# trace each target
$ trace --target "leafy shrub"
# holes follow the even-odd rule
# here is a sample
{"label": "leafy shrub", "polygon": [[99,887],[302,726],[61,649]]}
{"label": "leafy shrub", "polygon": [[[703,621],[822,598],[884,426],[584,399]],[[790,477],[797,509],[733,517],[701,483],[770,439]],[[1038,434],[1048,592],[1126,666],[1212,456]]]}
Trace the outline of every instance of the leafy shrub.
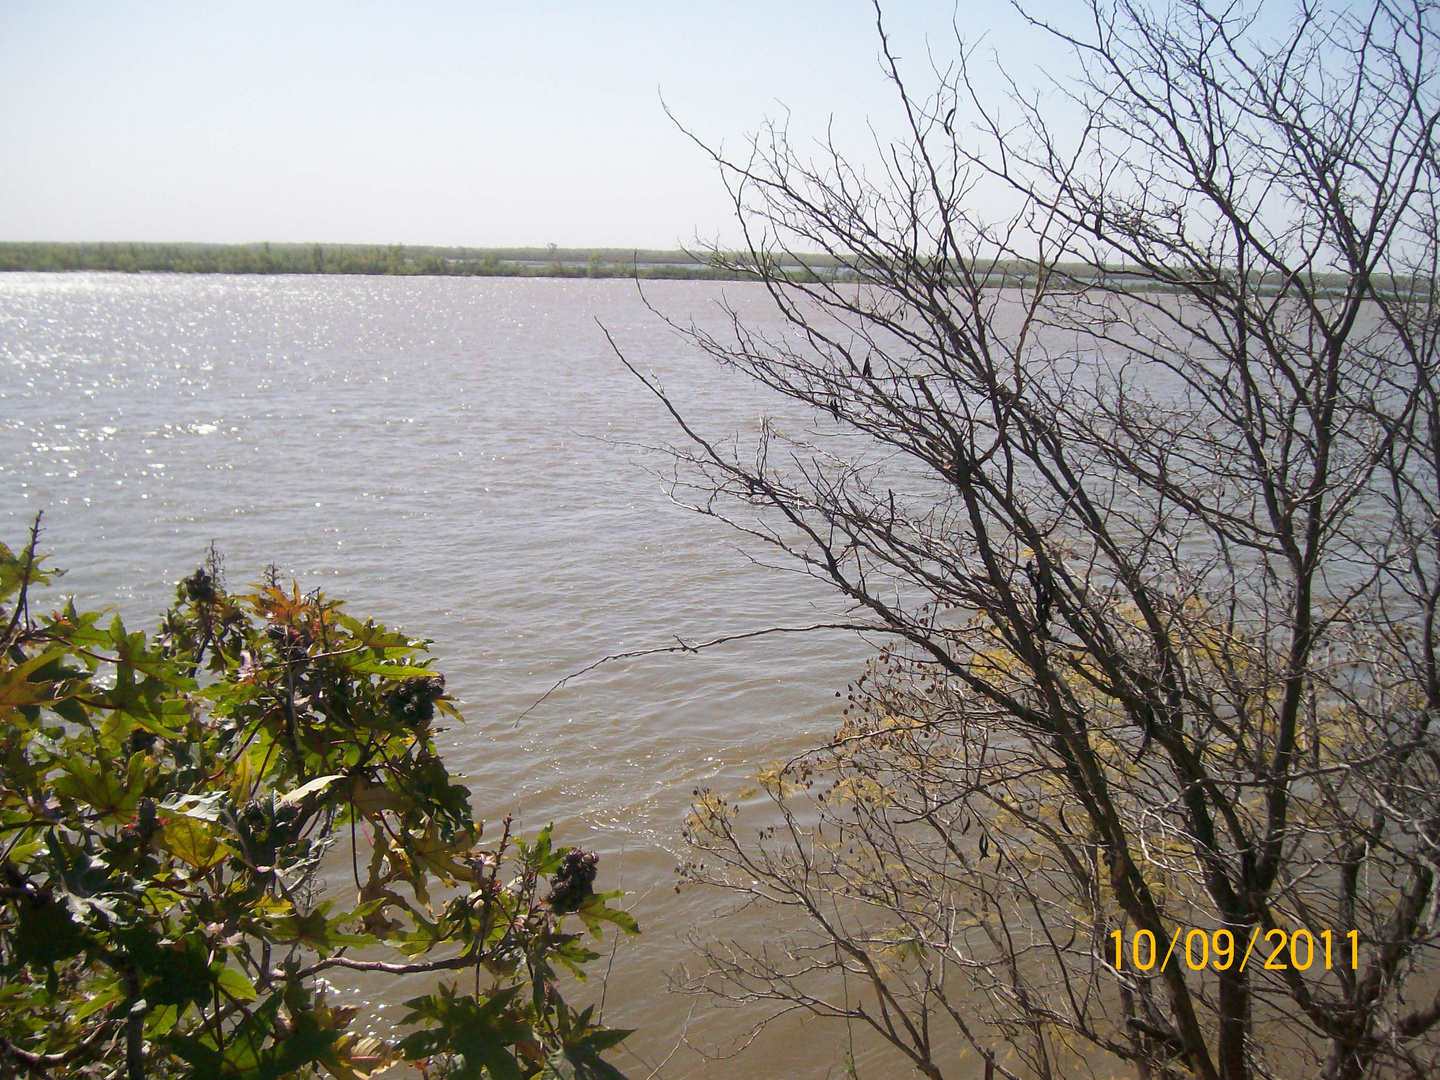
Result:
{"label": "leafy shrub", "polygon": [[[66,607],[49,615],[32,615],[31,592],[54,577],[36,556],[34,529],[22,555],[0,549],[0,1076],[236,1077],[254,1080],[321,1075],[360,1080],[406,1060],[434,1078],[620,1077],[599,1055],[626,1037],[566,1003],[557,982],[564,972],[582,979],[604,921],[635,934],[634,920],[594,890],[595,856],[553,845],[548,827],[529,843],[513,835],[509,819],[487,845],[463,787],[454,782],[434,748],[435,720],[458,716],[420,641],[346,614],[340,603],[276,581],[232,595],[224,587],[217,558],[183,582],[155,637],[127,629],[119,617]],[[347,970],[438,976],[435,992],[415,998],[394,1037],[364,1037],[350,1028],[359,1010],[336,1005],[327,979]],[[336,899],[343,878],[354,879],[355,904]]]}

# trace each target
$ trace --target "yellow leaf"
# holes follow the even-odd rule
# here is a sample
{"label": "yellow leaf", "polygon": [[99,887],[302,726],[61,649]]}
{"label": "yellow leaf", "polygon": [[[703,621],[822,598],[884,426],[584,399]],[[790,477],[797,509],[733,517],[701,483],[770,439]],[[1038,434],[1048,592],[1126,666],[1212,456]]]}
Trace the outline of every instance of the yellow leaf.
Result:
{"label": "yellow leaf", "polygon": [[397,810],[403,808],[405,801],[385,785],[373,785],[364,776],[357,776],[352,783],[350,796],[351,802],[357,812],[366,816],[372,816],[387,810]]}
{"label": "yellow leaf", "polygon": [[159,844],[177,858],[202,871],[206,871],[217,865],[231,854],[233,850],[218,840],[205,823],[184,817],[177,817],[165,823]]}

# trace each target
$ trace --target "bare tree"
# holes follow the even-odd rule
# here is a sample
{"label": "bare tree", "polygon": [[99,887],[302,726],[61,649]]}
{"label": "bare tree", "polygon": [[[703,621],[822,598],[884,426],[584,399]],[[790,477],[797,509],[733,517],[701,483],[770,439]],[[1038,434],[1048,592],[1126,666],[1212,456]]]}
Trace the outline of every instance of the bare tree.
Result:
{"label": "bare tree", "polygon": [[[774,905],[775,933],[757,947],[711,945],[697,988],[843,1018],[892,1045],[923,1075],[1056,1076],[1078,1065],[1147,1077],[1432,1076],[1440,1067],[1436,863],[1440,818],[1436,612],[1440,594],[1440,355],[1436,7],[1430,0],[1291,4],[1282,15],[1240,2],[1087,0],[1083,28],[1035,25],[1073,47],[1079,76],[1029,95],[1017,84],[996,100],[965,49],[928,97],[911,93],[881,27],[882,55],[910,128],[869,175],[827,143],[812,155],[770,127],[742,160],[720,156],[750,248],[715,258],[762,280],[788,325],[769,338],[733,317],[724,333],[687,326],[699,349],[817,413],[805,433],[767,425],[752,457],[706,435],[665,399],[685,433],[676,496],[732,523],[837,588],[891,645],[856,691],[848,722],[830,744],[762,775],[763,803],[705,792],[694,807],[690,877]],[[841,272],[781,273],[817,250],[840,264]]]}

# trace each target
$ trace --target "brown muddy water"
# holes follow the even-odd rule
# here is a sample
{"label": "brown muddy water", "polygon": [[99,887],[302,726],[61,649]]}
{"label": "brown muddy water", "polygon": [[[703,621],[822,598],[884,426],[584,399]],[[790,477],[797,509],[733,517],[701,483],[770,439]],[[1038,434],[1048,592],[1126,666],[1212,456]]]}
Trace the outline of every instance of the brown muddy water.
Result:
{"label": "brown muddy water", "polygon": [[[695,655],[668,655],[602,666],[519,718],[558,679],[610,654],[780,624],[804,624],[841,611],[820,583],[756,564],[736,534],[672,505],[645,449],[677,438],[672,421],[609,351],[600,322],[638,365],[651,367],[708,433],[747,432],[784,405],[690,352],[624,280],[0,275],[0,539],[17,547],[34,512],[45,510],[46,546],[69,571],[62,588],[89,606],[115,605],[132,625],[150,625],[213,539],[223,552],[231,585],[254,581],[268,562],[368,614],[427,638],[468,719],[441,738],[448,762],[470,785],[478,814],[492,821],[511,811],[528,832],[554,820],[559,839],[599,849],[603,886],[622,888],[645,933],[616,951],[605,991],[605,1020],[639,1030],[617,1063],[632,1077],[822,1077],[844,1073],[844,1033],[828,1025],[787,1021],[732,1057],[758,1012],[720,1009],[669,990],[675,971],[692,958],[683,935],[704,932],[720,898],[699,890],[673,891],[684,815],[697,785],[735,791],[761,765],[810,745],[838,723],[837,692],[860,671],[870,646],[839,634],[780,635]],[[784,332],[761,290],[745,284],[649,282],[644,298],[672,317],[710,319],[723,292],[758,327]],[[378,1005],[382,1024],[422,982],[350,988]],[[894,1058],[861,1056],[862,1076],[905,1075]],[[765,918],[726,919],[724,935],[765,935]]]}

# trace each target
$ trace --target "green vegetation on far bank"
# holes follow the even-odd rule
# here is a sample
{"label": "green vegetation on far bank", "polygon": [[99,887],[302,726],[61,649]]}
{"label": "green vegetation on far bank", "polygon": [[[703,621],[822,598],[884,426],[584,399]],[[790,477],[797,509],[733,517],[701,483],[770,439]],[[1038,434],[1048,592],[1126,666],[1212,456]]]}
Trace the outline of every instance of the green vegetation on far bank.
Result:
{"label": "green vegetation on far bank", "polygon": [[[419,247],[339,244],[25,243],[0,243],[0,271],[96,271],[250,274],[344,274],[377,275],[609,277],[736,279],[747,276],[739,270],[707,261],[704,256],[681,251],[613,249]],[[835,266],[835,260],[819,259],[819,265]]]}
{"label": "green vegetation on far bank", "polygon": [[[222,274],[292,274],[682,279],[687,280],[766,280],[799,284],[829,281],[866,281],[883,287],[904,268],[867,259],[845,259],[829,254],[776,252],[763,265],[749,252],[557,247],[489,248],[316,244],[90,243],[0,242],[0,271],[57,272],[90,271]],[[1166,285],[1126,267],[1066,262],[1044,267],[1049,291],[1098,288],[1127,292],[1182,292],[1193,286]],[[996,257],[974,268],[985,287],[1033,289],[1036,283],[1037,264],[1028,260]],[[1379,291],[1396,295],[1429,295],[1430,282],[1374,276],[1371,281]],[[1307,276],[1306,287],[1322,293],[1343,292],[1348,282],[1344,275],[1318,270]],[[1271,294],[1295,285],[1273,273],[1251,274],[1256,290]],[[1175,282],[1184,280],[1184,271],[1176,271]]]}

